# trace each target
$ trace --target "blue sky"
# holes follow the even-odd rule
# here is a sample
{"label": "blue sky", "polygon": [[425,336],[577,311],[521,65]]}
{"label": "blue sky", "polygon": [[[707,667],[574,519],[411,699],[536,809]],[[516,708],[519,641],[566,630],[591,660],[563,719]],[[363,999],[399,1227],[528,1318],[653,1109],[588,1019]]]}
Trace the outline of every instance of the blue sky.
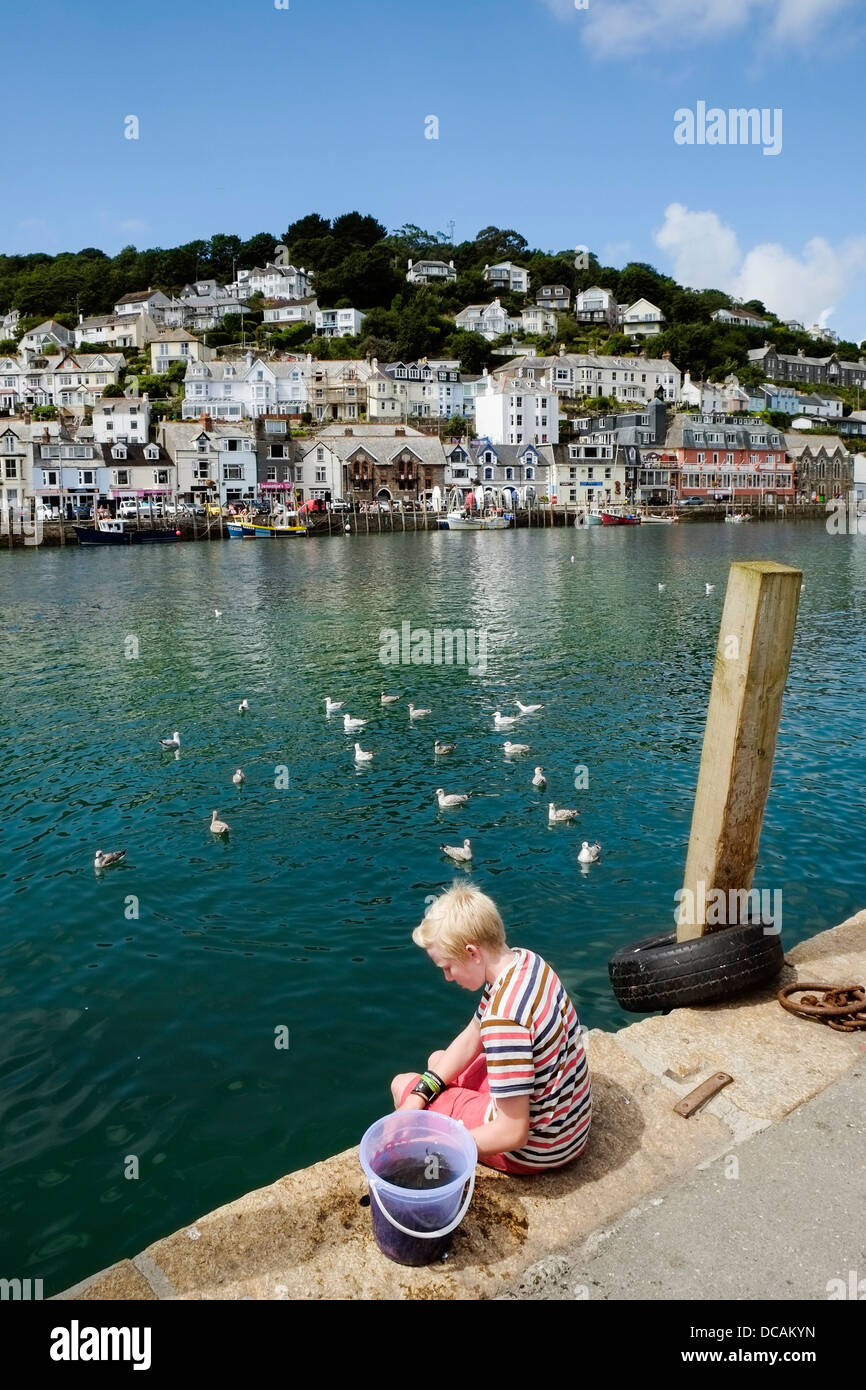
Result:
{"label": "blue sky", "polygon": [[[0,186],[0,248],[5,252],[177,244],[216,233],[283,232],[290,221],[314,209],[328,216],[358,208],[393,228],[409,221],[442,232],[453,218],[458,241],[491,224],[515,228],[543,250],[588,245],[608,264],[641,259],[695,287],[713,285],[811,324],[820,317],[844,337],[866,339],[866,242],[859,105],[866,40],[866,14],[860,0],[590,0],[582,10],[571,0],[438,0],[434,6],[395,0],[289,0],[285,10],[268,0],[152,0],[138,8],[95,0],[73,5],[50,3],[17,7],[4,16],[4,112],[10,152]],[[760,145],[677,145],[674,112],[700,103],[723,109],[753,107],[782,111],[782,151],[765,156]],[[139,140],[124,139],[124,118],[138,116]],[[438,117],[439,139],[425,139],[425,117]]]}

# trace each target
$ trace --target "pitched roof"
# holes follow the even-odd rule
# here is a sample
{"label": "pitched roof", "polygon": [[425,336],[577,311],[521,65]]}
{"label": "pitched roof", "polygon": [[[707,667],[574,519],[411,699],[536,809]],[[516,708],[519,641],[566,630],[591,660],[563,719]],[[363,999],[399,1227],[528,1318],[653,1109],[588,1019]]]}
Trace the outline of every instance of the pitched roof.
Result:
{"label": "pitched roof", "polygon": [[[121,463],[125,466],[130,465],[146,465],[153,466],[159,464],[166,466],[174,466],[173,461],[165,450],[162,445],[152,443],[127,443],[119,445],[126,450],[126,458],[122,460],[115,459],[111,453],[118,441],[107,442],[100,445],[105,463],[112,466]],[[147,448],[158,448],[158,458],[146,458],[143,451]]]}
{"label": "pitched roof", "polygon": [[151,342],[174,341],[202,343],[200,339],[183,328],[167,328],[160,332]]}

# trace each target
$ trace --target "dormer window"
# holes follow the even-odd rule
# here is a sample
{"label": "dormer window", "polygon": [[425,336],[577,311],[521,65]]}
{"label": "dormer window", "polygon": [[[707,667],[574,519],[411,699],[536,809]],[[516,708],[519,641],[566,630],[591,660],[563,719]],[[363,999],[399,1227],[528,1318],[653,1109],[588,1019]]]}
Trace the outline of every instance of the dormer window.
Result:
{"label": "dormer window", "polygon": [[125,446],[121,444],[115,444],[112,449],[112,457],[115,459],[126,459],[127,455],[127,451]]}
{"label": "dormer window", "polygon": [[156,445],[148,445],[144,451],[144,456],[151,461],[159,458],[159,451]]}

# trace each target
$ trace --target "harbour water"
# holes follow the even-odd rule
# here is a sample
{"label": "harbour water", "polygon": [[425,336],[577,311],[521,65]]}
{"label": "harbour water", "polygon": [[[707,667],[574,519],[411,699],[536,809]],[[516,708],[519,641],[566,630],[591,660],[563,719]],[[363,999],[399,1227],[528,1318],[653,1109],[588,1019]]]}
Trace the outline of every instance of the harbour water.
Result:
{"label": "harbour water", "polygon": [[[0,552],[0,644],[5,743],[0,806],[0,1243],[3,1277],[43,1278],[47,1296],[245,1191],[352,1144],[389,1103],[390,1075],[420,1065],[466,1023],[474,998],[446,983],[409,938],[430,896],[466,872],[447,863],[438,846],[473,840],[473,878],[500,903],[513,942],[542,952],[560,973],[588,1027],[626,1023],[609,990],[605,961],[616,946],[673,926],[674,892],[680,888],[727,569],[732,558],[771,558],[800,566],[806,577],[755,886],[782,890],[785,946],[843,920],[866,900],[866,847],[861,826],[866,757],[861,727],[866,689],[866,540],[828,534],[820,523],[379,536],[180,547],[151,552]],[[381,666],[382,628],[459,629],[487,634],[485,666]],[[506,734],[493,732],[492,711],[514,712],[514,699],[546,705]],[[323,711],[327,695],[370,723],[356,736]],[[577,825],[547,828],[547,800],[581,809]],[[581,873],[576,854],[583,838],[603,842],[602,861]],[[94,850],[128,849],[125,864],[96,876]],[[435,789],[474,792],[467,807],[440,813]],[[506,761],[505,737],[531,744],[528,757]],[[213,807],[232,828],[225,842],[208,832]],[[456,753],[434,761],[433,738],[457,739]],[[183,745],[177,758],[155,742],[177,729]],[[374,761],[357,768],[351,748],[357,736]],[[434,712],[409,726],[407,699]],[[530,786],[537,762],[549,777],[544,793]],[[575,790],[575,766],[588,768],[589,787]],[[381,690],[403,694],[400,704],[380,707]]]}

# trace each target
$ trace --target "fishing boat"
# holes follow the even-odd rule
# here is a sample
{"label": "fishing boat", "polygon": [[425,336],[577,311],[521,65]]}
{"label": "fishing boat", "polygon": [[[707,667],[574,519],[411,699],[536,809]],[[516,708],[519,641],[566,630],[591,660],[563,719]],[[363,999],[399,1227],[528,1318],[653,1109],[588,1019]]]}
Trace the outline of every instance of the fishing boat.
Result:
{"label": "fishing boat", "polygon": [[632,526],[641,524],[641,516],[638,514],[602,510],[601,515],[602,525],[607,526],[618,526],[625,525]]}
{"label": "fishing boat", "polygon": [[290,538],[296,536],[308,536],[308,527],[302,524],[298,525],[279,524],[271,525],[256,523],[253,528],[256,538]]}
{"label": "fishing boat", "polygon": [[451,531],[482,531],[483,523],[480,517],[468,514],[464,511],[450,511],[439,522],[440,529]]}
{"label": "fishing boat", "polygon": [[85,545],[119,546],[177,542],[181,537],[181,531],[169,529],[163,530],[138,530],[121,518],[100,518],[94,526],[73,526],[79,543]]}
{"label": "fishing boat", "polygon": [[668,516],[663,516],[647,513],[642,513],[641,518],[641,524],[673,524],[678,522],[679,518],[676,514]]}
{"label": "fishing boat", "polygon": [[227,535],[232,539],[254,539],[256,536],[256,527],[254,523],[247,522],[233,521],[226,524]]}

